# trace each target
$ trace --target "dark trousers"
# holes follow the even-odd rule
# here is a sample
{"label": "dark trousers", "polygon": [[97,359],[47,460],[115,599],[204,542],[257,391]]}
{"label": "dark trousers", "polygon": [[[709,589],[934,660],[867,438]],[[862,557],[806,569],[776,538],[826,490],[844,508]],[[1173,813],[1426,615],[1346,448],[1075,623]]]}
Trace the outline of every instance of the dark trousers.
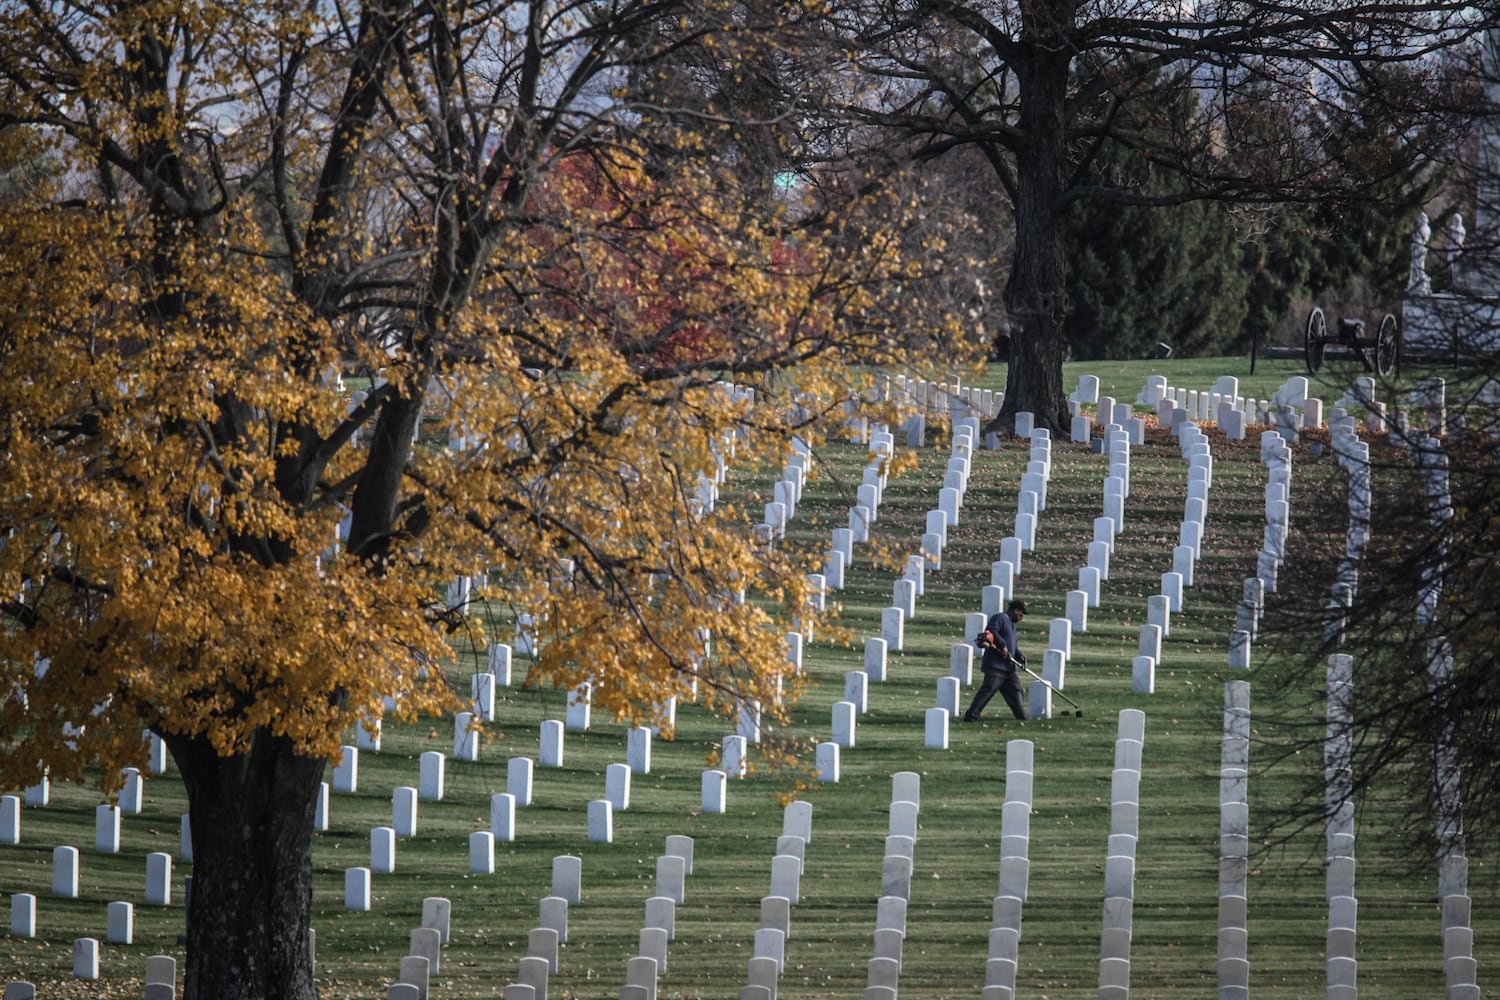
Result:
{"label": "dark trousers", "polygon": [[983,670],[983,682],[975,692],[968,710],[962,718],[966,721],[977,721],[982,711],[998,690],[1016,718],[1023,720],[1027,718],[1022,699],[1022,689],[1018,671]]}

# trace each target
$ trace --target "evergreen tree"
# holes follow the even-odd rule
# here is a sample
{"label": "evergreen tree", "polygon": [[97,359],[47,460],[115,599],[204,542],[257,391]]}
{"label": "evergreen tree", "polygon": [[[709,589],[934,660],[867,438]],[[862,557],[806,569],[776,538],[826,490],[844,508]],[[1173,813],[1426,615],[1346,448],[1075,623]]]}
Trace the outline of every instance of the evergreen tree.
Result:
{"label": "evergreen tree", "polygon": [[[1068,224],[1070,311],[1062,331],[1073,358],[1141,358],[1159,342],[1166,342],[1183,354],[1214,354],[1238,350],[1250,282],[1243,245],[1236,240],[1234,226],[1225,207],[1213,202],[1194,201],[1161,207],[1088,199],[1075,206]],[[1100,155],[1116,183],[1130,182],[1156,197],[1166,196],[1183,185],[1171,175],[1161,176],[1149,160],[1116,144]]]}
{"label": "evergreen tree", "polygon": [[1228,210],[1216,202],[1194,200],[1192,188],[1180,172],[1165,169],[1153,151],[1167,147],[1178,136],[1190,133],[1202,109],[1191,78],[1181,76],[1153,81],[1161,99],[1111,110],[1101,97],[1095,116],[1115,120],[1111,135],[1085,158],[1087,185],[1109,193],[1101,197],[1078,199],[1067,218],[1069,310],[1062,331],[1068,351],[1076,358],[1127,358],[1144,356],[1163,340],[1186,354],[1222,353],[1237,338],[1244,314],[1247,279]]}

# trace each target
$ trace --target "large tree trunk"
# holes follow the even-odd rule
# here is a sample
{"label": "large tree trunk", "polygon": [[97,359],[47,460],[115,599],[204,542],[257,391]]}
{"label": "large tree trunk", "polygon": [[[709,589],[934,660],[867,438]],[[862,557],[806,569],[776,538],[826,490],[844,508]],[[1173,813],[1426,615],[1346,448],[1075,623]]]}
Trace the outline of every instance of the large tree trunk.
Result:
{"label": "large tree trunk", "polygon": [[290,742],[261,730],[246,754],[221,758],[205,739],[166,738],[188,792],[194,858],[188,920],[184,1000],[316,1000],[310,942],[313,813],[326,761],[293,754]]}
{"label": "large tree trunk", "polygon": [[1062,216],[1066,168],[1065,119],[1070,50],[1056,35],[1065,26],[1055,23],[1038,24],[1029,19],[1023,31],[1024,57],[1017,62],[1022,143],[1016,152],[1017,205],[1015,257],[1006,291],[1006,304],[1011,323],[1011,346],[1003,408],[992,429],[1013,432],[1016,412],[1032,412],[1035,426],[1060,434],[1070,431],[1070,416],[1063,381],[1062,324],[1067,306]]}

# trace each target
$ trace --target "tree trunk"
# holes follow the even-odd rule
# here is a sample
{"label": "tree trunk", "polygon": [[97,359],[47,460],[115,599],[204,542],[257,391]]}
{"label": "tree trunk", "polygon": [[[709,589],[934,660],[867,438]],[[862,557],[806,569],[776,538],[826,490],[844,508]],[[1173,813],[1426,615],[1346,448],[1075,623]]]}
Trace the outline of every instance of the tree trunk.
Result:
{"label": "tree trunk", "polygon": [[184,1000],[316,1000],[309,942],[312,894],[311,856],[314,813],[325,761],[293,754],[290,742],[261,730],[246,754],[221,758],[206,739],[166,738],[187,789],[194,857],[188,916]]}
{"label": "tree trunk", "polygon": [[1070,49],[1056,40],[1059,24],[1030,24],[1023,33],[1024,57],[1017,62],[1020,108],[1020,132],[1025,138],[1016,152],[1017,205],[1015,258],[1005,293],[1011,324],[1011,350],[1003,409],[990,429],[1013,432],[1016,412],[1032,412],[1035,426],[1049,428],[1055,435],[1070,431],[1070,417],[1063,381],[1062,323],[1067,307],[1062,215],[1067,163],[1065,120]]}

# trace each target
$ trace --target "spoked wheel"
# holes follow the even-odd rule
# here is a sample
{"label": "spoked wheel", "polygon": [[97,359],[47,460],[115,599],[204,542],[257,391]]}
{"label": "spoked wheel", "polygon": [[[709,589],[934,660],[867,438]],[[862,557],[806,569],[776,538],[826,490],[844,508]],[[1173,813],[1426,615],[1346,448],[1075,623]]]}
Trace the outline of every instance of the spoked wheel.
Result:
{"label": "spoked wheel", "polygon": [[1306,365],[1310,374],[1317,374],[1323,363],[1327,341],[1326,323],[1323,311],[1318,307],[1314,307],[1308,317],[1305,334],[1305,351]]}
{"label": "spoked wheel", "polygon": [[1399,361],[1399,332],[1396,319],[1393,314],[1387,313],[1383,318],[1378,330],[1375,346],[1375,364],[1377,372],[1381,377],[1391,377],[1397,372]]}

